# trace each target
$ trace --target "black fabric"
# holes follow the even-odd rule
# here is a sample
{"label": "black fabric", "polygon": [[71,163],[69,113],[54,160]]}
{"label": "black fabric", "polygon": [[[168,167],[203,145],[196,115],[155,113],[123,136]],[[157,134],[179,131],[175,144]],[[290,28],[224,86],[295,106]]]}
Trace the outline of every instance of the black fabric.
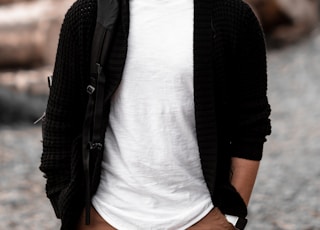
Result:
{"label": "black fabric", "polygon": [[[202,12],[194,15],[194,92],[195,112],[197,136],[201,163],[204,177],[210,192],[213,195],[215,180],[215,176],[217,160],[217,129],[216,125],[215,100],[214,90],[211,90],[214,85],[213,70],[212,66],[213,60],[213,55],[214,32],[211,26],[212,20],[212,12],[208,10],[202,10],[206,8],[213,9],[213,1],[209,0],[204,0],[200,1],[195,1],[194,6],[194,12]],[[206,44],[206,49],[201,48]],[[208,137],[204,139],[200,137]]]}
{"label": "black fabric", "polygon": [[92,74],[98,74],[97,63],[101,64],[101,55],[103,47],[106,32],[106,28],[101,25],[101,24],[97,22],[95,26],[95,27],[92,44],[91,53],[90,69]]}
{"label": "black fabric", "polygon": [[104,28],[108,29],[108,30],[113,28],[114,27],[114,23],[116,20],[118,16],[119,8],[118,0],[97,0],[98,2],[98,7],[97,22],[101,24]]}
{"label": "black fabric", "polygon": [[236,228],[236,229],[240,230],[244,230],[247,224],[247,219],[243,218],[239,218],[235,226]]}
{"label": "black fabric", "polygon": [[[194,28],[194,96],[196,119],[196,128],[203,173],[211,195],[213,203],[226,213],[245,217],[247,213],[245,204],[230,182],[230,157],[237,157],[254,160],[260,160],[262,156],[262,147],[266,137],[271,131],[269,116],[270,110],[266,94],[267,87],[266,58],[264,39],[259,23],[248,5],[239,0],[194,0]],[[40,168],[47,177],[46,192],[62,222],[62,229],[73,229],[84,206],[85,190],[81,150],[75,146],[74,140],[81,134],[88,98],[86,88],[90,81],[90,65],[91,47],[95,26],[97,5],[96,0],[78,0],[67,13],[61,30],[53,76],[53,83],[50,93],[46,114],[46,123],[44,129],[43,151]],[[119,24],[114,28],[115,38],[111,42],[109,55],[104,64],[103,72],[106,77],[103,113],[104,118],[101,127],[101,137],[103,141],[108,121],[110,98],[120,84],[128,46],[127,41],[129,30],[129,8],[127,0],[121,0],[120,5],[120,13]],[[100,179],[102,152],[90,156],[90,164],[91,196],[96,192]]]}
{"label": "black fabric", "polygon": [[85,186],[85,210],[86,208],[85,216],[86,224],[90,224],[91,196],[90,165],[90,156],[93,154],[102,154],[103,146],[102,127],[104,115],[103,113],[104,103],[106,78],[103,66],[108,56],[111,43],[113,36],[115,25],[117,21],[119,10],[118,0],[98,0],[97,13],[97,20],[93,37],[91,52],[90,68],[91,72],[91,81],[87,88],[87,91],[89,95],[86,114],[83,127],[82,151]]}

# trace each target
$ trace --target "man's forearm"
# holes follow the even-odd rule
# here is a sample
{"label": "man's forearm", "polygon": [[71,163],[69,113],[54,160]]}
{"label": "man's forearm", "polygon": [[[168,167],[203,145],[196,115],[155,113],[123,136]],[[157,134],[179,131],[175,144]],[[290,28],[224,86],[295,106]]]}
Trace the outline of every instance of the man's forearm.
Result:
{"label": "man's forearm", "polygon": [[260,162],[258,161],[249,160],[240,158],[232,158],[232,166],[231,164],[232,174],[231,183],[237,190],[240,194],[246,204],[247,206],[249,202],[249,201],[253,188],[256,178]]}

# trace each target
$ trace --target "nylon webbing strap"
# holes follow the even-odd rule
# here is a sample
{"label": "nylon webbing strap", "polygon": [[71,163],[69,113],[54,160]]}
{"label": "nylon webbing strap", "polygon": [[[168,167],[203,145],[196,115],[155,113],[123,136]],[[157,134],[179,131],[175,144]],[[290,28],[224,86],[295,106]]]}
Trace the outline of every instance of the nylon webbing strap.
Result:
{"label": "nylon webbing strap", "polygon": [[98,152],[96,151],[102,151],[103,146],[101,134],[101,129],[103,122],[103,113],[105,89],[106,78],[103,66],[105,63],[108,56],[109,49],[111,42],[113,33],[114,25],[116,22],[118,16],[119,6],[117,0],[97,0],[98,2],[97,20],[92,43],[90,70],[91,74],[90,79],[90,83],[87,88],[87,91],[89,95],[86,113],[83,128],[83,134],[82,149],[85,186],[85,199],[86,221],[86,225],[90,224],[91,193],[90,170],[90,155]]}

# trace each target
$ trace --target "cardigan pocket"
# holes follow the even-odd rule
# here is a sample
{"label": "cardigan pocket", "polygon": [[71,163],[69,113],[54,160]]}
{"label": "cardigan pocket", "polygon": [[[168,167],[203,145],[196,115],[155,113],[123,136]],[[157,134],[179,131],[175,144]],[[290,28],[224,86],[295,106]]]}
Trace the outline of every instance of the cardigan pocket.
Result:
{"label": "cardigan pocket", "polygon": [[78,135],[74,140],[72,146],[70,165],[70,180],[66,187],[62,190],[61,190],[58,203],[58,207],[61,215],[60,218],[64,217],[65,213],[67,213],[71,205],[72,206],[77,204],[75,203],[81,204],[82,200],[83,199],[78,199],[84,191],[83,186],[83,179],[82,156],[82,147],[82,135]]}
{"label": "cardigan pocket", "polygon": [[[66,188],[61,191],[58,203],[58,209],[60,212],[60,217],[62,221],[66,226],[70,224],[72,226],[78,221],[85,206],[85,199],[86,195],[83,165],[82,160],[82,135],[79,135],[75,140],[73,144],[70,168],[71,166],[71,178],[70,182]],[[101,166],[101,162],[103,155],[103,150],[89,156],[90,158],[90,193],[91,197],[96,191],[99,184],[100,178]]]}
{"label": "cardigan pocket", "polygon": [[[74,197],[79,197],[74,194],[79,194],[84,189],[81,189],[81,185],[82,171],[81,150],[82,138],[81,134],[74,139],[72,146],[70,165],[69,171],[70,173],[70,177],[64,181],[59,181],[59,184],[50,184],[50,186],[47,186],[47,196],[51,203],[56,214],[57,218],[62,219],[65,214],[70,206],[70,202],[74,203],[75,201]],[[80,199],[77,203],[81,203]]]}
{"label": "cardigan pocket", "polygon": [[59,202],[61,191],[61,190],[58,191],[51,194],[47,192],[47,196],[49,199],[54,210],[56,217],[60,219],[61,218],[61,214],[60,209]]}

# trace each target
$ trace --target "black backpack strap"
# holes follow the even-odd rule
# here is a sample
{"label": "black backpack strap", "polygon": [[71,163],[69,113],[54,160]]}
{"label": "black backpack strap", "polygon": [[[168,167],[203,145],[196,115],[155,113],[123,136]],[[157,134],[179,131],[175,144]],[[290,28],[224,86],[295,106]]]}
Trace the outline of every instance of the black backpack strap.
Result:
{"label": "black backpack strap", "polygon": [[117,20],[119,12],[119,7],[118,0],[97,0],[97,20],[94,33],[92,45],[90,67],[91,76],[90,77],[90,83],[87,87],[87,91],[89,95],[86,113],[83,128],[82,152],[85,183],[85,194],[86,224],[90,224],[91,193],[90,170],[90,155],[95,152],[103,150],[103,141],[101,135],[101,129],[103,122],[103,112],[105,92],[105,88],[106,78],[103,66],[108,56],[110,46],[113,35],[114,26]]}

